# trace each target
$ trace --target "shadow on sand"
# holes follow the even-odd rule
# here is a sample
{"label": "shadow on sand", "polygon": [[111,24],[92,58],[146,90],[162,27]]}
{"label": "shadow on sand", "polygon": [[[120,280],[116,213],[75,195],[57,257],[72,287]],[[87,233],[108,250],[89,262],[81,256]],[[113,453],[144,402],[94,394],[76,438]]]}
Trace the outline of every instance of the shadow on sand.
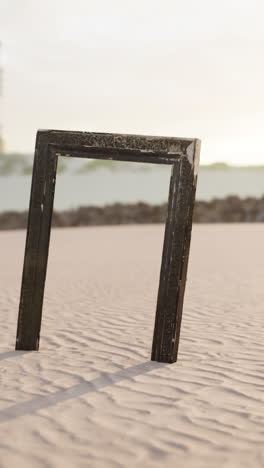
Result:
{"label": "shadow on sand", "polygon": [[0,361],[6,359],[20,356],[21,355],[27,354],[29,352],[27,351],[18,351],[12,350],[14,351],[3,352],[5,353],[0,354]]}
{"label": "shadow on sand", "polygon": [[[41,409],[50,407],[67,400],[79,397],[88,393],[95,392],[105,387],[114,385],[119,382],[127,379],[131,379],[140,375],[146,374],[154,370],[169,366],[169,364],[160,363],[147,361],[137,365],[122,369],[122,370],[115,373],[110,373],[97,377],[91,381],[86,381],[64,389],[44,395],[35,397],[28,401],[19,403],[4,409],[0,413],[0,423],[1,423],[18,418],[27,414],[31,414]],[[0,355],[0,360],[5,358],[18,354],[14,351]],[[23,354],[28,352],[24,351]]]}

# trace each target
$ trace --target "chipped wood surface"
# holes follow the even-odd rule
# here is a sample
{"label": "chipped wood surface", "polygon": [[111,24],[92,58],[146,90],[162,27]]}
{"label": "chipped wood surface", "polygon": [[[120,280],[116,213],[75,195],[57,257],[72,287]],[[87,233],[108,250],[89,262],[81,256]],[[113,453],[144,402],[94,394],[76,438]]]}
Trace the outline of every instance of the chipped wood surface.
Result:
{"label": "chipped wood surface", "polygon": [[200,140],[130,135],[62,131],[50,130],[41,130],[37,135],[32,181],[23,273],[18,320],[16,350],[38,350],[45,282],[47,267],[50,233],[56,177],[56,173],[58,156],[116,160],[135,162],[163,164],[171,164],[172,168],[164,242],[151,360],[171,363],[177,360],[182,312],[191,236],[192,220],[199,160]]}

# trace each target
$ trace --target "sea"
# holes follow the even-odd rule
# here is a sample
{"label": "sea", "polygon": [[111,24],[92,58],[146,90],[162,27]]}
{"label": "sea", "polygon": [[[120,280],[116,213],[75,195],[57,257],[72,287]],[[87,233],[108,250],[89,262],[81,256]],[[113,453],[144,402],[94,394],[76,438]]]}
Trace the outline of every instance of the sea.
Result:
{"label": "sea", "polygon": [[[124,203],[145,202],[151,204],[159,204],[167,201],[170,176],[170,166],[152,166],[146,170],[137,169],[132,171],[125,168],[116,170],[110,170],[104,167],[85,173],[71,172],[66,172],[57,175],[54,208],[60,210],[90,205],[102,206],[117,202]],[[223,198],[233,194],[242,198],[249,197],[264,197],[264,170],[258,169],[233,168],[225,169],[211,169],[201,168],[198,175],[197,200],[210,200],[217,198]],[[31,181],[31,175],[1,175],[0,180],[0,211],[17,210],[17,211],[28,209]]]}

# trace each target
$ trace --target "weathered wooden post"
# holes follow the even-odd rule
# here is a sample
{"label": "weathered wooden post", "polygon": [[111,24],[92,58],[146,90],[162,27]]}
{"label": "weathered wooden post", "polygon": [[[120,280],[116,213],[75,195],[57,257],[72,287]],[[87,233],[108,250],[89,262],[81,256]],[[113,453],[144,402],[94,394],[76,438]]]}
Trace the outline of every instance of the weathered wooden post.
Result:
{"label": "weathered wooden post", "polygon": [[116,160],[134,162],[165,164],[173,165],[169,193],[168,210],[165,232],[155,324],[151,360],[171,363],[177,360],[182,312],[191,236],[192,220],[199,160],[200,145],[198,139],[185,139],[130,135],[44,130],[37,133],[32,182],[23,273],[18,320],[16,346],[16,350],[38,350],[49,245],[58,156]]}

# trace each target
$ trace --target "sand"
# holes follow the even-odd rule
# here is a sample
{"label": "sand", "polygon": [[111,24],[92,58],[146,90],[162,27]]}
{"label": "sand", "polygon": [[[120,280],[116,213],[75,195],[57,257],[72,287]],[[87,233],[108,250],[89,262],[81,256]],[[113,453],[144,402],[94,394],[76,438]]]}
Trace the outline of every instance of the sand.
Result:
{"label": "sand", "polygon": [[150,356],[161,255],[163,227],[159,225],[64,229],[54,229],[52,235],[39,352],[14,352],[14,346],[25,238],[25,231],[0,232],[0,305],[1,327],[0,356],[0,468],[61,467],[65,468],[132,467],[258,468],[264,466],[264,290],[263,284],[264,262],[263,248],[264,224],[245,225],[194,225],[178,363],[171,365],[149,362]]}

